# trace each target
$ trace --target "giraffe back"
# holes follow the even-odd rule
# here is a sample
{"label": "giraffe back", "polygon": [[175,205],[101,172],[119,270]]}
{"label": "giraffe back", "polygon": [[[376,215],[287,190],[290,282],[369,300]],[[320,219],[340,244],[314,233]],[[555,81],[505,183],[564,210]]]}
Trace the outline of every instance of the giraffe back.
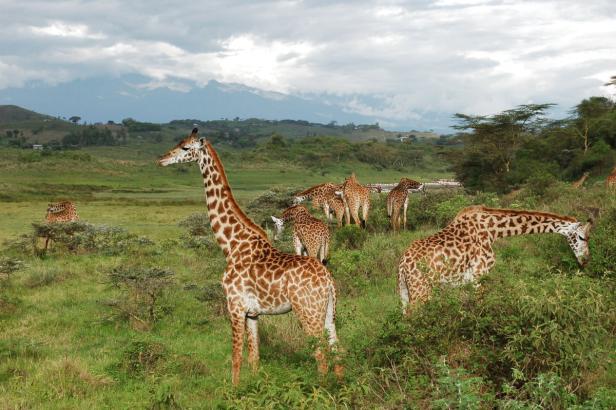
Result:
{"label": "giraffe back", "polygon": [[47,212],[45,220],[47,223],[62,222],[69,222],[78,221],[79,217],[76,211],[76,208],[74,203],[70,201],[61,201],[63,202],[52,203],[48,204]]}

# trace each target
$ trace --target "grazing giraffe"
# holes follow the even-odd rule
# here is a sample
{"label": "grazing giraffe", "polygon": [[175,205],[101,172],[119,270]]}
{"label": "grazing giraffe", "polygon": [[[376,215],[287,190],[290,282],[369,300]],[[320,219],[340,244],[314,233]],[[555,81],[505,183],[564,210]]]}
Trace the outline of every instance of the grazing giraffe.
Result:
{"label": "grazing giraffe", "polygon": [[302,255],[304,248],[308,256],[316,258],[325,265],[327,262],[327,257],[329,249],[330,235],[328,226],[320,220],[312,216],[308,210],[302,205],[294,205],[283,211],[281,218],[271,217],[275,224],[279,236],[284,228],[284,222],[293,222],[293,235],[294,247],[297,255]]}
{"label": "grazing giraffe", "polygon": [[[423,185],[419,182],[408,178],[401,178],[399,184],[390,191],[387,196],[387,213],[390,218],[392,229],[395,231],[399,230],[400,226],[400,219],[403,219],[403,229],[406,229],[407,221],[408,195],[408,191],[411,189],[421,189]],[[400,214],[400,209],[403,207],[402,214]]]}
{"label": "grazing giraffe", "polygon": [[[79,217],[76,211],[76,208],[73,202],[69,201],[62,201],[55,203],[49,203],[48,206],[46,215],[45,220],[46,223],[61,223],[78,221]],[[45,239],[45,245],[44,249],[47,250],[51,241],[51,239],[48,235]]]}
{"label": "grazing giraffe", "polygon": [[[271,245],[264,231],[245,215],[235,201],[222,164],[212,145],[203,138],[199,139],[196,129],[158,160],[158,165],[165,166],[177,163],[197,162],[202,175],[210,223],[216,239],[226,258],[227,266],[222,280],[232,327],[232,381],[235,386],[239,383],[244,333],[248,333],[248,359],[254,372],[258,369],[259,356],[258,331],[258,315],[281,314],[294,310],[307,335],[323,340],[326,334],[330,348],[336,351],[337,339],[335,321],[336,291],[330,272],[314,258],[283,253]],[[318,347],[315,353],[320,373],[327,373],[328,366],[323,351]],[[335,364],[334,371],[340,377],[343,371],[341,364]]]}
{"label": "grazing giraffe", "polygon": [[606,187],[609,189],[616,189],[616,168],[615,166],[611,173],[606,179]]}
{"label": "grazing giraffe", "polygon": [[[350,225],[350,218],[352,217],[355,224],[359,225],[365,228],[367,223],[368,214],[370,207],[370,193],[371,189],[364,186],[358,183],[354,172],[350,177],[346,178],[342,186],[342,198],[345,204],[346,210],[346,223]],[[359,208],[362,207],[362,219],[359,218]]]}
{"label": "grazing giraffe", "polygon": [[336,191],[341,189],[342,186],[327,182],[317,185],[298,193],[294,198],[294,204],[299,204],[308,199],[312,199],[312,207],[315,209],[322,208],[328,220],[331,220],[330,207],[328,199],[335,195]]}
{"label": "grazing giraffe", "polygon": [[589,176],[589,172],[587,171],[583,173],[583,174],[580,178],[572,183],[572,187],[576,189],[578,189],[582,186]]}
{"label": "grazing giraffe", "polygon": [[398,276],[399,294],[404,307],[428,299],[434,283],[458,283],[473,282],[490,270],[496,261],[492,245],[495,240],[503,237],[526,234],[549,233],[558,233],[566,237],[580,265],[583,266],[589,259],[588,239],[594,216],[586,223],[578,222],[575,218],[543,212],[490,208],[483,206],[472,206],[461,210],[450,224],[440,231],[424,239],[413,241],[400,260]]}

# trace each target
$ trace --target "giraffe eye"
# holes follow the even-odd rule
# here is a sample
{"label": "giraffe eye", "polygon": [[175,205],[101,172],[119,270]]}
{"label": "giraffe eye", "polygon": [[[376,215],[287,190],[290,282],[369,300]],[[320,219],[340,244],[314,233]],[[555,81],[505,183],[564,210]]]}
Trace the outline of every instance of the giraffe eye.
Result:
{"label": "giraffe eye", "polygon": [[587,241],[587,239],[581,235],[578,235],[578,238],[583,241]]}
{"label": "giraffe eye", "polygon": [[187,147],[181,147],[181,149],[185,151],[189,151],[191,149]]}

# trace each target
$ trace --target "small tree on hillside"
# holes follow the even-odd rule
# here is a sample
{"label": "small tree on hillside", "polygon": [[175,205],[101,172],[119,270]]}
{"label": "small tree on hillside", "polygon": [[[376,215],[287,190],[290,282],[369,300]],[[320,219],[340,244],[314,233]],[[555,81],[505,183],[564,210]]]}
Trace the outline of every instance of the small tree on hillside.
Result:
{"label": "small tree on hillside", "polygon": [[605,114],[609,113],[615,108],[615,104],[607,98],[603,97],[592,97],[585,99],[577,105],[573,111],[576,117],[572,119],[572,130],[583,140],[584,154],[588,151],[589,146],[591,145],[592,133],[601,123],[605,118]]}

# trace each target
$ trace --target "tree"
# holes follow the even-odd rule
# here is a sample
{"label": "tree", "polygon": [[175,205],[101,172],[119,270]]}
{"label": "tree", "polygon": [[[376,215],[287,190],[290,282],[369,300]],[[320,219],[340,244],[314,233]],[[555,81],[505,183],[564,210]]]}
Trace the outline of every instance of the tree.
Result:
{"label": "tree", "polygon": [[69,121],[75,124],[77,124],[81,119],[81,117],[77,116],[73,116],[69,118]]}
{"label": "tree", "polygon": [[591,133],[605,118],[605,115],[613,110],[615,106],[610,100],[604,97],[591,97],[584,100],[576,106],[573,112],[577,117],[572,120],[573,130],[583,141],[584,153],[585,155],[590,145]]}
{"label": "tree", "polygon": [[469,189],[505,191],[507,187],[506,176],[510,173],[517,154],[521,148],[546,122],[544,114],[554,104],[527,104],[490,116],[474,116],[457,113],[455,117],[460,123],[453,128],[466,132],[461,135],[465,146],[455,161],[454,167],[457,176],[464,184]]}

